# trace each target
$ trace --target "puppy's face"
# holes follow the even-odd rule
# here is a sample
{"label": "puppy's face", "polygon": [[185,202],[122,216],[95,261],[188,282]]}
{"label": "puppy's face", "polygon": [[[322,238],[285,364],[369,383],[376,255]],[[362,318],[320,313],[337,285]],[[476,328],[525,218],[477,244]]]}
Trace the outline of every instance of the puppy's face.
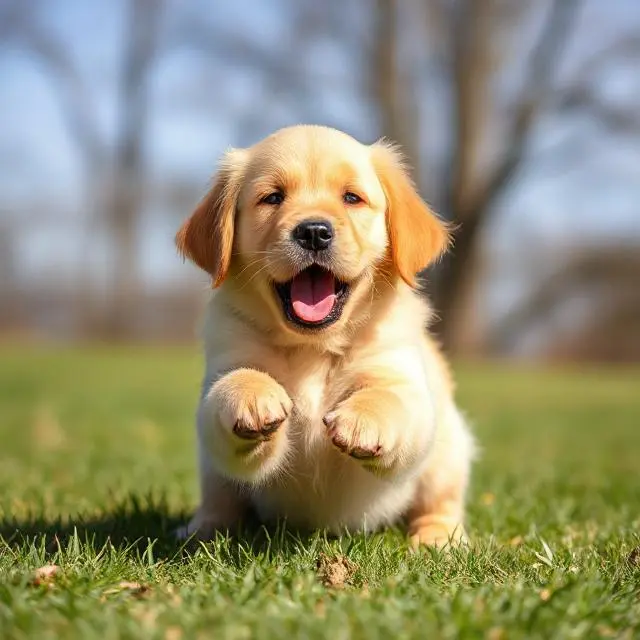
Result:
{"label": "puppy's face", "polygon": [[303,334],[314,334],[341,326],[369,299],[378,275],[392,283],[396,275],[413,285],[415,275],[442,251],[448,238],[445,229],[416,194],[394,149],[381,144],[366,146],[340,132],[328,128],[299,126],[282,130],[247,150],[233,150],[226,155],[211,191],[177,235],[178,249],[213,276],[215,286],[222,284],[243,292],[251,291],[251,299],[259,298],[262,309],[252,308],[252,313],[268,313],[282,329]]}
{"label": "puppy's face", "polygon": [[353,306],[348,303],[371,282],[372,271],[385,255],[388,242],[385,220],[386,199],[366,148],[344,134],[328,134],[323,130],[307,130],[288,129],[258,145],[247,161],[237,209],[236,224],[237,277],[240,283],[256,280],[263,293],[277,303],[279,315],[290,325],[299,330],[319,330],[347,319]]}

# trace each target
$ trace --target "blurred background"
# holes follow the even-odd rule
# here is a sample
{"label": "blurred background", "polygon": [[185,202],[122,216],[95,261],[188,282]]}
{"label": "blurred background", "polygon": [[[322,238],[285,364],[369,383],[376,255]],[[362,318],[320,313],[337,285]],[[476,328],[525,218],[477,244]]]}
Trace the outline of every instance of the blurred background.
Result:
{"label": "blurred background", "polygon": [[214,2],[187,0],[0,0],[0,337],[13,340],[192,341],[208,278],[180,260],[173,246],[174,231],[203,194],[224,148],[249,145],[281,126],[314,122],[341,128],[366,143],[385,135],[403,145],[422,193],[435,209],[457,225],[455,250],[426,280],[439,317],[435,328],[448,348],[463,356],[612,361],[640,360],[640,3],[636,0],[295,0]]}

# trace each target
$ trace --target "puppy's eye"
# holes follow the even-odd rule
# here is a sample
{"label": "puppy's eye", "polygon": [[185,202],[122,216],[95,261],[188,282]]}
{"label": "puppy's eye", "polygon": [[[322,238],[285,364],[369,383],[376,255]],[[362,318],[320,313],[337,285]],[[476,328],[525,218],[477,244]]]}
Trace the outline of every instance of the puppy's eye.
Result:
{"label": "puppy's eye", "polygon": [[284,194],[280,191],[275,191],[266,196],[260,200],[260,203],[270,205],[276,206],[282,204],[285,198]]}
{"label": "puppy's eye", "polygon": [[362,198],[356,194],[348,191],[343,194],[343,200],[346,204],[355,205],[363,202]]}

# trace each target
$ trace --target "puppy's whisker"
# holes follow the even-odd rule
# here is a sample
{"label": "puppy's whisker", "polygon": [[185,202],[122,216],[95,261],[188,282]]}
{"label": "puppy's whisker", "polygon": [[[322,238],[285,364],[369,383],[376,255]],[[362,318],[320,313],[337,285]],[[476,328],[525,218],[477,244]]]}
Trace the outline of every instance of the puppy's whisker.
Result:
{"label": "puppy's whisker", "polygon": [[272,252],[265,250],[261,250],[263,251],[258,251],[238,252],[234,252],[233,251],[232,256],[237,256],[242,255],[249,256],[264,255],[268,255]]}
{"label": "puppy's whisker", "polygon": [[259,258],[255,260],[246,265],[245,266],[237,275],[237,277],[239,277],[243,274],[249,269],[266,261],[267,261],[267,258]]}
{"label": "puppy's whisker", "polygon": [[[377,273],[381,280],[391,288],[394,286],[388,276],[388,275],[381,271],[381,272]],[[374,287],[375,289],[375,284]]]}
{"label": "puppy's whisker", "polygon": [[254,273],[251,276],[246,282],[239,287],[239,290],[242,290],[250,284],[255,278],[266,270],[270,265],[268,261],[263,265]]}

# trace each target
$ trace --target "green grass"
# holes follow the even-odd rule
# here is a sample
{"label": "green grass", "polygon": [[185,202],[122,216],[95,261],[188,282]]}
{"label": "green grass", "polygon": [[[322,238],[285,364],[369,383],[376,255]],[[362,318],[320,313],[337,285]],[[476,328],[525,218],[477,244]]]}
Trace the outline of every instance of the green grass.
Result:
{"label": "green grass", "polygon": [[[367,537],[357,534],[332,540],[320,532],[305,538],[288,531],[249,528],[232,538],[220,537],[210,544],[178,546],[169,535],[197,501],[193,417],[200,380],[200,358],[196,348],[139,349],[107,348],[52,350],[3,346],[0,357],[0,638],[228,637],[383,638],[486,637],[490,638],[637,637],[640,632],[640,549],[640,485],[640,370],[543,371],[484,365],[460,367],[460,402],[472,418],[483,453],[475,468],[469,503],[470,548],[442,554],[431,550],[411,553],[400,530]],[[350,578],[341,590],[324,585],[317,569],[319,558],[344,555],[353,563]],[[51,583],[33,584],[34,570],[49,563],[60,566]],[[141,589],[127,588],[123,581],[140,583]]]}

